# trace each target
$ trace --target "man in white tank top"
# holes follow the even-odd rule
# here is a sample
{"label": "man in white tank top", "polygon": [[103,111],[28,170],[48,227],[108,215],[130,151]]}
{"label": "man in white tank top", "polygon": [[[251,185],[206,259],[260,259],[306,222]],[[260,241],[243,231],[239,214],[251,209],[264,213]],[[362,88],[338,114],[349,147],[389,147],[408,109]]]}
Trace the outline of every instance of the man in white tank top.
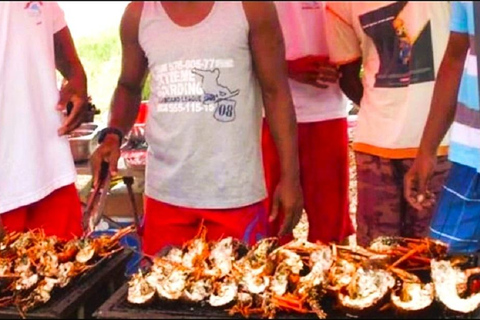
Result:
{"label": "man in white tank top", "polygon": [[[68,140],[64,135],[79,125],[87,105],[86,75],[78,57],[61,9],[56,2],[28,1],[1,1],[0,6],[0,206],[1,222],[7,231],[25,232],[29,229],[42,228],[47,235],[54,235],[64,238],[81,235],[81,203],[75,186],[76,172]],[[62,110],[71,99],[74,107],[69,117],[62,123]],[[67,82],[59,94],[56,78],[56,69],[60,71]]]}
{"label": "man in white tank top", "polygon": [[151,91],[146,129],[146,138],[149,145],[146,170],[146,184],[145,219],[143,233],[143,251],[148,254],[154,254],[168,245],[180,245],[196,235],[202,222],[207,227],[209,239],[233,236],[251,244],[266,235],[267,215],[262,202],[266,196],[261,154],[260,139],[263,104],[279,153],[282,176],[274,197],[274,203],[270,218],[275,220],[279,208],[286,212],[280,234],[290,233],[299,220],[303,207],[299,177],[296,120],[286,74],[285,55],[282,35],[274,5],[270,2],[211,1],[207,2],[172,1],[168,2],[132,2],[127,7],[121,23],[121,32],[123,59],[121,75],[112,100],[109,126],[101,136],[101,144],[92,157],[93,169],[97,177],[102,160],[109,162],[111,174],[116,174],[120,140],[131,128],[137,115],[142,88],[148,71],[151,76]]}

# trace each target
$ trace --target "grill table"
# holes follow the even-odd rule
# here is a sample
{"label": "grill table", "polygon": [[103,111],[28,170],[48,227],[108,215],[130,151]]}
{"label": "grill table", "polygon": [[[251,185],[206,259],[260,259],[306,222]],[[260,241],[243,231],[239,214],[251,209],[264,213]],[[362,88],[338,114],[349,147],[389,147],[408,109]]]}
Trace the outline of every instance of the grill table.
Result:
{"label": "grill table", "polygon": [[[127,302],[128,283],[124,283],[93,315],[99,319],[245,319],[239,314],[231,316],[221,308],[214,308],[208,305],[202,306],[198,304],[189,304],[177,302],[170,302],[162,303],[156,302],[150,305],[136,306]],[[326,302],[323,307],[327,314],[327,319],[353,319],[357,318],[372,319],[418,319],[418,315],[397,315],[392,312],[379,312],[371,313],[367,316],[361,317],[341,313],[330,308],[333,302]],[[423,314],[420,318],[427,319],[480,319],[480,313],[478,312],[471,314],[454,314],[451,312],[446,312],[438,306],[432,310],[431,314]],[[277,313],[275,319],[319,319],[315,314],[283,313]],[[253,315],[250,319],[256,319]]]}
{"label": "grill table", "polygon": [[[47,304],[41,305],[32,310],[25,315],[27,319],[79,319],[92,318],[92,313],[117,289],[124,283],[126,266],[133,253],[130,249],[125,249],[103,261],[97,266],[69,284],[66,288],[60,289],[52,295],[51,299]],[[22,318],[15,306],[8,306],[10,307],[0,309],[0,319]]]}
{"label": "grill table", "polygon": [[[126,283],[105,302],[93,315],[99,319],[225,319],[229,318],[234,319],[244,319],[241,315],[229,316],[228,313],[221,308],[214,308],[207,305],[203,307],[198,304],[189,304],[177,302],[160,303],[156,303],[146,306],[136,306],[128,303],[126,299],[128,290],[128,283]],[[282,314],[278,313],[276,319],[319,319],[315,314]]]}

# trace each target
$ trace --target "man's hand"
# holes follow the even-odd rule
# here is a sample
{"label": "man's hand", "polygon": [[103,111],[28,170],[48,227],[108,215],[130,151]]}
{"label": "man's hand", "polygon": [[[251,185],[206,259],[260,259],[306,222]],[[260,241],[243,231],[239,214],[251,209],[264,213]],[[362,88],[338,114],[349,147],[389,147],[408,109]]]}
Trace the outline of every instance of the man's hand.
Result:
{"label": "man's hand", "polygon": [[112,177],[116,175],[118,170],[117,166],[120,155],[120,144],[119,137],[114,134],[107,134],[104,141],[102,143],[93,153],[90,158],[91,170],[95,187],[97,186],[100,174],[103,161],[109,163],[109,172]]}
{"label": "man's hand", "polygon": [[71,101],[73,105],[72,111],[70,113],[64,121],[62,125],[58,130],[58,134],[61,136],[70,132],[78,127],[82,122],[84,120],[85,114],[88,110],[88,99],[86,90],[84,85],[80,83],[76,85],[75,81],[69,81],[61,88],[59,101],[57,105],[57,110],[64,112],[66,112],[66,108],[67,104]]}
{"label": "man's hand", "polygon": [[432,176],[436,163],[437,159],[435,155],[431,156],[423,155],[419,154],[415,160],[412,166],[404,177],[404,195],[407,201],[415,208],[419,210],[432,207],[435,201],[433,194],[428,191],[428,185]]}
{"label": "man's hand", "polygon": [[288,68],[288,75],[291,79],[323,89],[328,88],[328,83],[336,83],[339,78],[339,73],[337,68],[335,65],[331,64],[324,58],[313,56],[308,56],[287,62]]}
{"label": "man's hand", "polygon": [[273,196],[271,213],[269,218],[270,222],[274,221],[277,217],[280,209],[284,212],[284,220],[280,229],[278,236],[281,237],[287,234],[291,233],[300,220],[303,210],[303,199],[302,192],[299,181],[291,182],[282,179],[276,188]]}

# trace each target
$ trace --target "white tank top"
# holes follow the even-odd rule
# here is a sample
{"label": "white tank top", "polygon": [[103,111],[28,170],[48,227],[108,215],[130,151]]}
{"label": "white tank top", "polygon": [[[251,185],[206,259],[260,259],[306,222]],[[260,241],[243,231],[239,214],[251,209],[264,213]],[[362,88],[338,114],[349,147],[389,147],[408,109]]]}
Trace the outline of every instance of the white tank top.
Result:
{"label": "white tank top", "polygon": [[248,37],[249,27],[241,2],[216,2],[207,17],[199,23],[190,27],[179,26],[170,19],[160,2],[144,2],[139,31],[139,42],[147,57],[151,78],[151,94],[149,100],[149,111],[146,126],[146,137],[149,147],[147,158],[145,194],[150,197],[174,205],[192,208],[214,209],[242,207],[260,201],[266,197],[266,193],[261,156],[260,140],[262,109],[260,90],[253,69]]}

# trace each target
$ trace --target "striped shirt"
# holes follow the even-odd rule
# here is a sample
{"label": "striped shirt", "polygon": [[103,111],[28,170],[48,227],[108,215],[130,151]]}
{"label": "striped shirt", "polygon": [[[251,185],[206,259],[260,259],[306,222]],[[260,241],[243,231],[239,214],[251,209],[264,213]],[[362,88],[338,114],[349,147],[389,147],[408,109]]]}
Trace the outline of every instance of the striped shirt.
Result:
{"label": "striped shirt", "polygon": [[470,38],[470,48],[467,56],[459,90],[458,99],[458,103],[454,122],[452,126],[450,147],[449,154],[449,159],[454,162],[473,168],[480,172],[480,115],[477,72],[477,59],[475,51],[474,39],[475,29],[474,24],[473,1],[454,1],[450,3],[452,8],[451,15],[450,28],[452,32],[468,34]]}

